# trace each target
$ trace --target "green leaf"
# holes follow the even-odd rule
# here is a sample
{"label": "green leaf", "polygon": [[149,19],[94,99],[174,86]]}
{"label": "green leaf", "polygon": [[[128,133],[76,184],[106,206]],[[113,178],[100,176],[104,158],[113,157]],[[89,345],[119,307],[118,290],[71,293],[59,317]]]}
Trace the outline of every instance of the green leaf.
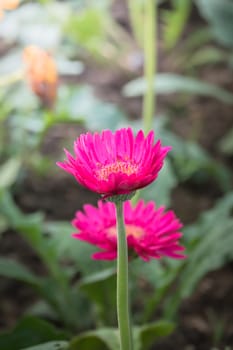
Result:
{"label": "green leaf", "polygon": [[52,246],[53,244],[56,248],[57,254],[59,258],[67,257],[70,256],[74,241],[73,240],[71,236],[71,235],[74,230],[70,222],[60,221],[50,221],[48,222],[44,222],[43,225],[43,232],[44,232],[49,235],[49,241],[50,239]]}
{"label": "green leaf", "polygon": [[27,314],[31,316],[48,319],[51,320],[57,320],[57,316],[56,314],[50,305],[44,300],[41,299],[37,301],[34,304],[27,308]]}
{"label": "green leaf", "polygon": [[71,340],[68,350],[88,350],[92,349],[97,350],[119,350],[120,348],[118,330],[117,330],[113,328],[104,328],[94,331],[86,332]]}
{"label": "green leaf", "polygon": [[135,350],[146,350],[150,348],[156,341],[162,337],[168,336],[169,335],[173,332],[174,328],[175,325],[173,323],[165,321],[161,321],[153,323],[144,325],[140,327],[136,327],[134,328],[135,346]]}
{"label": "green leaf", "polygon": [[95,97],[93,91],[90,87],[87,86],[80,89],[77,89],[73,92],[69,102],[69,113],[73,118],[77,118],[78,115],[80,119],[82,118],[87,128],[91,130],[100,130],[104,128],[115,130],[120,122],[126,119],[125,114],[118,109],[114,104],[108,103],[101,101]]}
{"label": "green leaf", "polygon": [[[179,270],[184,261],[180,260],[173,261],[173,265],[168,263],[171,262],[171,259],[165,259],[161,262],[157,260],[152,260],[146,263],[140,259],[136,259],[130,263],[130,275],[131,279],[134,283],[131,293],[133,299],[138,299],[138,292],[137,292],[140,287],[140,281],[144,280],[151,285],[153,289],[152,289],[151,293],[148,293],[146,300],[142,300],[141,303],[143,303],[143,312],[141,311],[138,316],[137,319],[140,323],[144,323],[149,321],[153,316],[157,310],[157,307],[161,306],[161,305],[166,297],[166,295],[176,279],[177,275],[179,274]],[[137,280],[139,283],[136,284]]]}
{"label": "green leaf", "polygon": [[34,317],[25,317],[20,321],[12,331],[3,333],[0,336],[0,349],[9,350],[17,350],[54,340],[64,340],[68,337],[63,331],[59,331],[46,321],[41,320]]}
{"label": "green leaf", "polygon": [[7,161],[7,162],[0,166],[0,190],[11,186],[16,180],[20,169],[21,163],[21,161],[17,158],[12,158]]}
{"label": "green leaf", "polygon": [[162,13],[162,18],[165,23],[165,26],[163,34],[165,46],[166,48],[170,49],[174,47],[179,39],[183,31],[188,19],[192,6],[192,2],[189,0],[176,0],[172,2],[173,8],[171,11],[165,10]]}
{"label": "green leaf", "polygon": [[101,101],[95,96],[92,88],[88,86],[84,86],[73,89],[62,89],[62,93],[57,105],[56,106],[56,115],[47,114],[47,122],[48,126],[52,125],[60,121],[84,123],[87,129],[95,131],[98,130],[102,130],[103,128],[107,128],[113,130],[117,129],[120,124],[127,119],[125,114],[118,108],[114,104]]}
{"label": "green leaf", "polygon": [[[59,273],[59,269],[57,265],[57,257],[56,248],[50,244],[49,240],[43,235],[43,221],[44,219],[42,214],[38,212],[34,214],[24,215],[20,210],[14,202],[9,192],[3,190],[0,194],[0,210],[6,217],[9,223],[9,225],[22,234],[22,235],[32,246],[46,263],[49,266],[55,270]],[[60,274],[62,274],[61,270]]]}
{"label": "green leaf", "polygon": [[9,225],[7,220],[4,216],[0,214],[0,237],[2,233],[6,231]]}
{"label": "green leaf", "polygon": [[96,305],[99,316],[103,322],[109,324],[113,323],[116,318],[116,268],[109,268],[111,269],[106,269],[102,271],[95,274],[90,275],[82,279],[79,284],[79,287]]}
{"label": "green leaf", "polygon": [[0,191],[0,211],[6,218],[11,226],[11,227],[15,227],[24,220],[24,216],[23,215],[19,209],[13,201],[12,197],[9,191]]}
{"label": "green leaf", "polygon": [[219,42],[229,47],[233,47],[233,35],[232,37],[233,29],[233,2],[230,0],[196,0],[196,3],[202,16],[209,22],[213,32],[215,36]]}
{"label": "green leaf", "polygon": [[173,170],[170,162],[168,158],[165,162],[163,167],[156,181],[142,190],[141,193],[141,197],[148,201],[152,200],[155,201],[157,206],[164,205],[169,206],[170,204],[171,196],[171,192],[177,184],[178,182]]}
{"label": "green leaf", "polygon": [[40,286],[41,280],[26,268],[26,267],[12,259],[0,257],[0,275],[9,278],[14,278],[14,279],[28,283],[36,287]]}
{"label": "green leaf", "polygon": [[[118,329],[104,328],[98,330],[84,333],[77,337],[72,340],[70,344],[69,350],[88,350],[92,349],[99,350],[120,350],[119,337]],[[170,322],[164,321],[157,322],[139,327],[133,327],[133,339],[135,347],[135,350],[146,350],[158,339],[162,337],[167,336],[174,330],[174,325]]]}
{"label": "green leaf", "polygon": [[116,276],[116,269],[114,268],[109,268],[91,275],[89,275],[86,277],[82,278],[79,284],[80,286],[81,287],[85,289],[87,286],[100,283],[113,276]]}
{"label": "green leaf", "polygon": [[101,46],[104,42],[106,36],[105,29],[106,18],[104,12],[95,8],[90,8],[90,7],[80,12],[78,15],[70,16],[67,21],[65,28],[66,32],[78,45],[82,46],[94,54],[98,52]]}
{"label": "green leaf", "polygon": [[[170,73],[160,73],[155,77],[154,87],[157,94],[187,93],[192,94],[201,95],[218,99],[222,102],[232,104],[233,102],[233,94],[215,85],[193,78]],[[132,97],[139,96],[144,94],[146,90],[146,83],[144,78],[138,78],[126,84],[123,89],[123,94],[128,97]]]}
{"label": "green leaf", "polygon": [[219,147],[220,151],[227,155],[232,155],[233,153],[233,128],[231,128],[224,137],[220,140]]}
{"label": "green leaf", "polygon": [[21,350],[68,350],[68,342],[64,341],[55,341],[51,342],[45,343],[31,347],[28,347]]}
{"label": "green leaf", "polygon": [[88,276],[95,273],[99,272],[103,270],[105,271],[107,267],[112,267],[114,263],[103,261],[95,261],[89,257],[96,251],[96,248],[84,242],[72,239],[71,234],[74,230],[70,222],[60,221],[53,221],[51,222],[43,222],[43,230],[47,235],[52,246],[54,246],[56,250],[56,253],[59,259],[64,259],[67,261],[68,257],[71,262],[72,262],[72,266],[70,270],[70,274],[76,274],[77,270],[80,271],[83,276]]}
{"label": "green leaf", "polygon": [[201,146],[196,143],[190,141],[186,141],[169,131],[162,129],[160,133],[160,138],[162,139],[163,143],[172,146],[172,151],[169,153],[172,159],[175,172],[179,180],[183,181],[191,177],[195,177],[196,182],[205,182],[209,177],[214,179],[218,183],[220,188],[224,191],[228,191],[231,187],[231,175],[229,170],[221,164],[215,160],[211,158],[205,150]]}
{"label": "green leaf", "polygon": [[203,276],[210,271],[214,270],[223,266],[229,261],[233,259],[233,253],[232,249],[233,243],[233,237],[232,233],[233,229],[233,219],[231,218],[231,214],[233,207],[233,193],[231,192],[218,202],[216,206],[202,215],[196,224],[189,226],[184,229],[184,238],[190,243],[186,244],[188,258],[178,276],[177,290],[170,295],[165,310],[165,317],[173,318],[182,299],[187,297],[193,293],[196,286]]}
{"label": "green leaf", "polygon": [[217,48],[211,47],[205,47],[207,48],[202,48],[195,52],[194,53],[192,52],[189,58],[188,62],[185,63],[187,68],[191,68],[200,66],[205,65],[215,64],[221,62],[225,62],[227,58],[227,57],[226,53],[221,50]]}

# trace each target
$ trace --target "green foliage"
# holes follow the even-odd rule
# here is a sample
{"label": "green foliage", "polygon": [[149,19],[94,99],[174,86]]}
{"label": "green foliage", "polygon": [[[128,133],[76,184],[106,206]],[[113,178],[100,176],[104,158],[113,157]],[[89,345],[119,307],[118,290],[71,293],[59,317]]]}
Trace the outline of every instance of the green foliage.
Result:
{"label": "green foliage", "polygon": [[[95,274],[103,270],[109,271],[108,269],[113,267],[113,264],[111,262],[101,261],[95,261],[91,259],[91,255],[96,251],[96,248],[83,242],[71,239],[71,234],[74,230],[69,222],[56,221],[46,222],[46,220],[43,224],[43,231],[49,236],[50,244],[56,248],[57,256],[59,260],[71,261],[72,263],[69,269],[69,275],[71,276],[75,275],[79,270],[84,278],[89,277],[94,278]],[[100,273],[99,277],[103,277]]]}
{"label": "green foliage", "polygon": [[106,19],[106,14],[102,11],[95,8],[87,8],[80,13],[76,15],[69,17],[67,21],[65,30],[69,35],[79,46],[83,46],[92,53],[97,54],[100,48],[104,43],[106,39],[106,33],[105,29]]}
{"label": "green foliage", "polygon": [[5,217],[5,216],[0,214],[0,235],[6,231],[8,227],[8,223],[6,218]]}
{"label": "green foliage", "polygon": [[178,180],[175,174],[170,161],[171,160],[167,159],[156,181],[142,190],[141,195],[141,197],[145,199],[146,201],[150,201],[151,200],[156,202],[157,206],[165,205],[169,207],[170,203],[171,191],[175,188],[178,182]]}
{"label": "green foliage", "polygon": [[168,154],[169,159],[165,163],[166,175],[163,168],[157,179],[153,184],[142,190],[142,196],[148,200],[152,199],[161,204],[169,204],[171,190],[179,183],[191,179],[199,184],[204,183],[210,178],[211,178],[217,183],[221,190],[225,192],[231,190],[231,174],[229,169],[214,159],[198,144],[192,141],[185,140],[167,129],[167,118],[163,117],[157,118],[157,120],[153,128],[155,132],[155,135],[159,135],[159,137],[162,141],[164,145],[168,145],[172,146],[172,150]]}
{"label": "green foliage", "polygon": [[[27,316],[20,321],[12,331],[0,334],[0,348],[6,350],[17,350],[27,348],[38,344],[56,340],[59,345],[60,342],[58,341],[67,339],[67,335],[65,332],[57,330],[57,329],[47,322],[36,318]],[[61,342],[64,346],[67,342]],[[49,346],[47,350],[50,350]],[[56,348],[51,348],[51,350]],[[40,348],[37,349],[40,350]]]}
{"label": "green foliage", "polygon": [[167,49],[171,49],[175,46],[181,35],[182,34],[189,17],[192,7],[192,1],[190,0],[172,0],[172,3],[173,9],[169,11],[170,10],[164,10],[161,14],[163,20],[165,24],[164,31],[163,29],[163,34],[164,44]]}
{"label": "green foliage", "polygon": [[[79,284],[79,288],[86,294],[91,301],[93,301],[96,307],[96,311],[98,314],[98,318],[105,324],[114,324],[116,319],[116,297],[115,293],[116,289],[116,268],[109,268],[111,269],[106,269],[89,276],[82,278]],[[111,312],[108,311],[111,310]]]}
{"label": "green foliage", "polygon": [[220,63],[222,62],[226,62],[227,58],[227,57],[226,53],[219,49],[214,47],[204,47],[193,53],[192,51],[192,54],[190,58],[186,63],[186,67],[190,69],[191,68],[196,68],[200,66]]}
{"label": "green foliage", "polygon": [[7,258],[0,257],[0,275],[5,277],[17,279],[17,280],[22,281],[31,285],[34,287],[36,287],[40,286],[41,280],[27,269],[25,266],[14,260]]}
{"label": "green foliage", "polygon": [[213,32],[215,36],[220,43],[229,47],[233,47],[233,38],[232,34],[233,30],[233,4],[231,0],[196,0],[196,3],[202,16],[208,21]]}
{"label": "green foliage", "polygon": [[[140,191],[140,196],[146,200],[153,200],[159,205],[165,205],[169,206],[171,199],[172,190],[179,184],[190,179],[198,185],[207,183],[208,179],[213,179],[216,184],[224,193],[231,189],[231,173],[228,168],[213,158],[198,144],[192,141],[185,140],[168,130],[167,124],[169,119],[160,115],[156,120],[153,126],[155,132],[155,136],[162,140],[162,144],[172,146],[172,149],[169,153],[164,166],[155,182]],[[141,128],[141,123],[136,122],[131,124],[135,132]]]}
{"label": "green foliage", "polygon": [[55,124],[64,122],[69,123],[78,123],[84,125],[89,130],[93,131],[100,130],[104,128],[108,128],[114,130],[124,121],[127,119],[126,114],[117,107],[114,104],[102,101],[95,96],[93,89],[89,86],[80,86],[75,88],[69,88],[65,87],[60,90],[60,97],[56,105],[56,109],[53,111],[46,112],[44,116],[44,132]]}
{"label": "green foliage", "polygon": [[233,193],[231,192],[218,202],[215,207],[202,215],[196,223],[184,229],[184,237],[186,238],[188,253],[188,258],[181,271],[178,278],[178,287],[175,293],[171,296],[166,308],[165,315],[168,317],[174,317],[178,306],[182,299],[186,298],[192,294],[198,282],[206,274],[210,271],[220,268],[228,261],[233,260],[233,254],[232,250],[233,238],[232,234],[233,226],[233,220],[231,215],[233,207]]}
{"label": "green foliage", "polygon": [[174,328],[174,324],[170,322],[164,321],[158,321],[160,322],[156,322],[149,324],[144,324],[143,326],[139,327],[135,327],[134,331],[135,343],[135,350],[146,350],[150,348],[159,338],[164,337],[169,335],[173,332]]}
{"label": "green foliage", "polygon": [[43,343],[39,345],[27,348],[21,349],[22,350],[68,350],[68,342],[62,341],[57,341],[53,342]]}
{"label": "green foliage", "polygon": [[[52,307],[59,318],[61,318],[70,328],[73,323],[76,324],[76,306],[68,306],[72,301],[73,296],[66,292],[68,281],[68,277],[67,272],[60,269],[56,247],[52,245],[50,240],[45,237],[43,233],[43,217],[39,213],[28,215],[23,215],[13,202],[9,194],[5,192],[0,195],[1,210],[7,218],[9,225],[19,232],[29,244],[33,247],[48,269],[50,273],[49,278],[36,278],[18,263],[9,260],[9,276],[3,268],[0,271],[2,275],[19,279],[34,286],[37,291]],[[7,261],[3,260],[2,262],[6,267]]]}
{"label": "green foliage", "polygon": [[[59,90],[58,99],[53,110],[45,110],[25,84],[18,83],[7,87],[1,81],[0,144],[0,232],[10,228],[28,242],[39,256],[47,271],[47,276],[37,276],[20,262],[7,258],[0,258],[0,275],[26,283],[36,291],[41,298],[34,307],[34,312],[58,322],[61,327],[70,331],[69,335],[54,328],[51,324],[33,317],[24,318],[12,331],[0,335],[0,348],[4,350],[88,350],[119,350],[119,336],[116,328],[101,328],[89,332],[79,333],[89,328],[97,328],[103,325],[116,326],[115,278],[115,263],[90,260],[94,248],[82,242],[74,241],[70,236],[73,231],[70,223],[46,220],[42,213],[24,214],[16,205],[9,191],[19,180],[20,171],[34,164],[38,166],[40,158],[45,165],[45,158],[39,150],[47,131],[57,123],[77,123],[88,130],[94,131],[108,128],[112,130],[129,123],[128,116],[113,104],[100,101],[90,86],[62,86]],[[108,7],[110,1],[74,1],[59,2],[41,0],[47,10],[37,2],[26,3],[8,17],[11,31],[1,31],[9,34],[8,42],[18,48],[9,51],[1,61],[0,73],[6,77],[21,67],[22,45],[31,42],[30,38],[36,37],[36,44],[40,44],[55,53],[59,74],[75,76],[81,73],[84,66],[79,60],[84,50],[96,58],[108,58],[116,55],[120,60],[128,55],[128,44],[132,55],[131,40],[121,27],[109,17]],[[184,229],[184,239],[189,258],[184,261],[171,261],[164,259],[162,263],[154,260],[146,264],[139,259],[131,262],[131,285],[132,301],[137,313],[133,319],[140,322],[149,320],[159,305],[167,320],[174,317],[182,300],[192,294],[201,278],[207,273],[233,259],[232,248],[232,237],[233,221],[231,215],[233,204],[233,196],[231,192],[213,208],[203,215],[198,222]],[[184,140],[169,131],[163,121],[154,128],[164,144],[172,145],[173,149],[157,181],[140,193],[147,200],[155,200],[158,205],[170,205],[171,192],[178,184],[191,178],[198,183],[206,183],[211,177],[223,192],[231,189],[230,173],[223,165],[216,161],[196,143]],[[210,28],[197,30],[186,42],[186,49],[192,51],[186,68],[194,68],[204,64],[222,62],[228,59],[228,53],[214,47],[202,47],[215,35],[221,44],[232,47],[232,28],[233,8],[230,0],[196,0],[200,12],[210,24]],[[156,75],[155,88],[158,94],[181,93],[215,98],[224,103],[233,104],[233,94],[219,87],[190,77],[167,73]],[[173,10],[163,12],[165,46],[170,49],[174,47],[184,31],[192,5],[191,0],[173,0]],[[135,350],[148,350],[159,337],[169,335],[174,328],[173,323],[162,321],[134,327]],[[142,96],[147,88],[144,79],[137,79],[126,85],[123,92],[126,97]],[[228,155],[233,154],[232,129],[220,142],[220,149]],[[142,280],[154,290],[143,290],[138,297],[138,285]],[[137,3],[137,21],[141,21],[143,0]],[[68,342],[71,334],[80,334]],[[140,24],[136,30],[141,38]],[[115,62],[109,61],[112,67]]]}
{"label": "green foliage", "polygon": [[0,190],[3,189],[10,187],[16,180],[20,169],[21,163],[19,159],[18,158],[14,158],[12,157],[2,165],[0,167]]}
{"label": "green foliage", "polygon": [[231,156],[233,153],[233,128],[231,128],[224,137],[220,140],[219,145],[219,149],[225,154]]}
{"label": "green foliage", "polygon": [[70,13],[65,22],[64,29],[71,52],[72,50],[76,56],[77,52],[82,56],[87,56],[91,55],[97,62],[110,64],[115,66],[121,63],[118,61],[119,53],[123,54],[130,51],[132,47],[132,42],[127,32],[119,25],[117,21],[109,15],[109,9],[111,0],[103,0],[97,2],[93,1],[85,2],[79,6],[77,12]]}
{"label": "green foliage", "polygon": [[69,99],[67,104],[68,110],[68,115],[69,119],[80,118],[83,122],[87,129],[92,130],[100,130],[104,128],[108,128],[112,130],[116,129],[120,122],[126,119],[126,115],[117,107],[110,103],[100,101],[99,99],[95,97],[93,91],[90,87],[86,86],[86,87],[79,88],[72,91]]}
{"label": "green foliage", "polygon": [[[166,319],[171,319],[176,317],[178,309],[182,300],[192,295],[200,280],[209,272],[222,267],[229,261],[233,259],[232,247],[233,239],[232,235],[233,225],[232,213],[233,207],[233,193],[231,192],[218,202],[214,208],[201,215],[197,223],[184,227],[184,244],[186,248],[187,259],[178,261],[173,261],[165,258],[162,263],[155,260],[145,264],[141,260],[137,259],[131,263],[130,270],[131,280],[135,282],[142,279],[151,285],[156,289],[151,295],[147,295],[145,304],[141,307],[145,310],[137,316],[140,322],[148,321],[155,313],[158,307],[162,308],[163,317]],[[139,287],[133,283],[132,292]],[[133,294],[133,300],[137,300],[137,295]]]}
{"label": "green foliage", "polygon": [[103,328],[95,331],[90,331],[82,334],[72,339],[69,348],[69,350],[87,350],[91,349],[102,350],[119,350],[120,346],[119,341],[118,330],[111,328],[113,329],[107,328]]}
{"label": "green foliage", "polygon": [[[156,75],[154,84],[155,90],[157,94],[166,94],[179,93],[197,95],[201,95],[218,99],[222,102],[232,104],[233,102],[233,94],[219,87],[209,83],[204,82],[200,80],[193,78],[170,73],[160,73]],[[126,84],[123,89],[123,94],[127,97],[131,97],[140,96],[144,94],[146,90],[146,84],[144,78],[138,78]]]}
{"label": "green foliage", "polygon": [[213,36],[210,29],[205,27],[201,27],[200,29],[199,27],[190,33],[186,40],[185,40],[183,45],[184,53],[186,52],[194,54],[196,53],[194,52],[200,48],[203,48],[204,50],[206,43],[208,46],[209,42],[213,39]]}
{"label": "green foliage", "polygon": [[201,146],[194,142],[190,141],[186,141],[176,135],[165,129],[161,135],[161,139],[163,140],[164,144],[168,144],[172,146],[171,157],[173,161],[173,166],[176,174],[180,180],[180,181],[184,181],[190,178],[194,178],[197,183],[205,182],[208,178],[213,178],[215,181],[223,191],[228,191],[231,187],[231,175],[229,170],[221,164],[212,158]]}
{"label": "green foliage", "polygon": [[[120,347],[119,340],[118,330],[111,328],[103,328],[98,330],[84,333],[77,337],[71,340],[69,350],[86,350],[90,349],[101,350],[119,350]],[[150,346],[154,344],[156,340],[162,337],[167,336],[173,331],[174,327],[172,323],[164,321],[152,323],[150,324],[146,324],[140,327],[138,326],[133,327],[133,338],[134,346],[135,350],[146,350],[150,348]]]}
{"label": "green foliage", "polygon": [[[87,86],[72,88],[65,87],[60,90],[59,98],[54,111],[45,111],[38,108],[38,101],[26,87],[19,85],[11,94],[11,104],[4,103],[8,111],[6,116],[7,122],[5,133],[8,139],[7,144],[4,136],[0,142],[0,155],[7,159],[4,164],[0,165],[0,189],[8,188],[16,182],[19,177],[21,172],[31,168],[42,174],[46,171],[51,168],[51,160],[40,152],[40,148],[46,134],[50,128],[59,123],[76,123],[84,125],[88,130],[99,130],[105,128],[115,130],[120,123],[126,119],[126,115],[117,107],[113,104],[101,101],[95,96],[92,88]],[[24,100],[28,102],[25,106]]]}

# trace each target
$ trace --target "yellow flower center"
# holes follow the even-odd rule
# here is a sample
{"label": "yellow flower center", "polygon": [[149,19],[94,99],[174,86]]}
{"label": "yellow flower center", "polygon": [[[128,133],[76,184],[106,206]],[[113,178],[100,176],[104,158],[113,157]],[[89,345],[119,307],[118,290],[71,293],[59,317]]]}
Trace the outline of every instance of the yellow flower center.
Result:
{"label": "yellow flower center", "polygon": [[119,173],[123,173],[127,175],[130,175],[136,173],[138,170],[138,165],[133,163],[122,161],[116,161],[115,163],[109,164],[106,165],[97,170],[97,176],[99,180],[108,180],[110,174],[115,173],[113,174]]}
{"label": "yellow flower center", "polygon": [[[128,236],[130,235],[136,238],[140,238],[144,233],[144,229],[141,227],[131,224],[126,224],[125,226],[126,232],[126,236]],[[114,235],[115,237],[117,234],[115,225],[114,227],[111,227],[107,230],[110,235]]]}

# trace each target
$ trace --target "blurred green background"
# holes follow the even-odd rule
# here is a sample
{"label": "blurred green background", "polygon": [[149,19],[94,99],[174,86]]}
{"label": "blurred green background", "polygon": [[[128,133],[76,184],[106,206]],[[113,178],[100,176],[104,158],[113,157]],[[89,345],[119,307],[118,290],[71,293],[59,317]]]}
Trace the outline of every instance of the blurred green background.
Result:
{"label": "blurred green background", "polygon": [[[146,263],[136,260],[130,264],[132,309],[135,332],[136,349],[174,349],[174,343],[177,349],[231,349],[233,342],[233,281],[232,277],[233,241],[233,174],[233,119],[232,115],[233,97],[232,71],[233,67],[233,0],[166,0],[162,1],[142,0],[89,0],[45,1],[23,1],[13,10],[5,10],[0,22],[0,271],[1,278],[0,285],[0,350],[119,349],[116,333],[115,296],[115,264],[90,260],[92,248],[69,237],[73,230],[70,223],[76,211],[86,203],[95,204],[99,197],[82,188],[72,179],[57,168],[54,162],[63,159],[63,146],[72,151],[73,142],[82,132],[131,126],[135,131],[145,127],[144,116],[151,113],[150,128],[163,143],[173,147],[157,181],[139,193],[141,197],[172,208],[184,223],[183,243],[187,249],[187,261],[153,261]],[[23,59],[24,50],[32,44],[47,52],[56,65],[58,78],[52,87],[48,82],[48,68],[40,57],[32,62],[33,69],[45,72],[36,83],[41,95],[33,91],[27,64]],[[56,90],[56,97],[53,103],[45,103],[51,88]],[[147,26],[152,22],[152,30]],[[0,8],[4,10],[4,1]]]}

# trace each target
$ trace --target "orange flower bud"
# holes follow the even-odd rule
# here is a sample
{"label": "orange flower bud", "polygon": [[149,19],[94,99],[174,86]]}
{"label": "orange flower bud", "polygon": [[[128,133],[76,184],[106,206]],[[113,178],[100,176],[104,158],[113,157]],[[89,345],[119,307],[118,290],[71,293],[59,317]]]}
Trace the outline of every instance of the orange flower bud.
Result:
{"label": "orange flower bud", "polygon": [[58,81],[56,64],[53,58],[44,50],[38,47],[34,46],[29,46],[24,49],[23,55],[23,59],[25,63],[26,69],[26,75],[32,90],[41,100],[44,105],[48,107],[52,107],[55,101],[57,93],[57,81]]}
{"label": "orange flower bud", "polygon": [[18,7],[19,3],[19,0],[0,0],[0,8],[7,10],[12,10]]}
{"label": "orange flower bud", "polygon": [[20,1],[18,0],[0,0],[0,19],[2,18],[4,14],[4,10],[12,10],[18,7]]}

